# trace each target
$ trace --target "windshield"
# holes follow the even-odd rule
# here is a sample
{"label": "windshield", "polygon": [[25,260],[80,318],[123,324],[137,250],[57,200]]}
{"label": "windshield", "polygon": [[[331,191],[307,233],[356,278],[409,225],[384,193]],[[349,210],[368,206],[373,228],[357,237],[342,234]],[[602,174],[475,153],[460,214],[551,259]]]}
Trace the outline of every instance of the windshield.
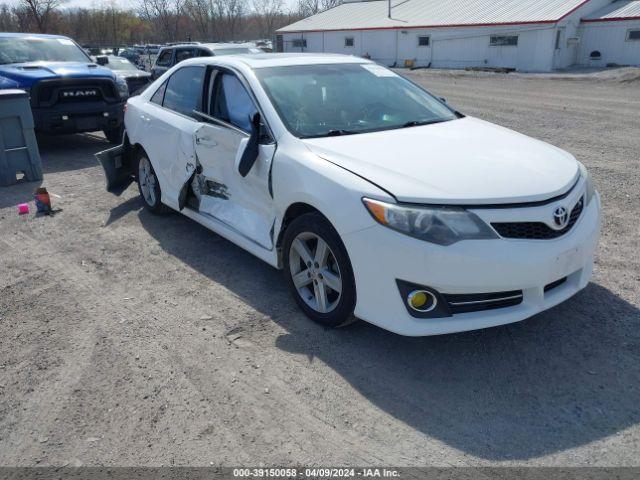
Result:
{"label": "windshield", "polygon": [[72,40],[64,38],[52,38],[22,37],[20,38],[0,38],[0,64],[25,63],[43,61],[68,62],[90,62],[90,60],[83,50],[76,45]]}
{"label": "windshield", "polygon": [[138,72],[139,70],[135,65],[125,58],[116,56],[108,56],[108,62],[105,66],[113,70],[118,71],[134,71]]}
{"label": "windshield", "polygon": [[257,75],[284,123],[294,135],[304,138],[361,133],[414,126],[453,120],[459,116],[439,100],[412,83],[388,69],[377,64],[332,64],[328,65],[306,65],[255,69]]}

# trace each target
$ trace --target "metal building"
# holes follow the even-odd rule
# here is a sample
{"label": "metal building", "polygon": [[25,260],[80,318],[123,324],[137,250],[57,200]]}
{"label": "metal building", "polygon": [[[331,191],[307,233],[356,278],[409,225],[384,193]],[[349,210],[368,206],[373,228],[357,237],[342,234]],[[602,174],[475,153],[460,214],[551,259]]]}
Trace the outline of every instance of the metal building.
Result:
{"label": "metal building", "polygon": [[[488,0],[345,0],[343,4],[285,27],[276,32],[276,50],[287,52],[330,52],[369,57],[385,65],[444,68],[495,67],[513,68],[522,71],[550,71],[577,65],[605,65],[609,63],[640,65],[640,39],[635,29],[640,23],[640,0]],[[596,60],[593,52],[601,54]]]}
{"label": "metal building", "polygon": [[577,63],[581,65],[604,66],[613,64],[620,65],[640,65],[640,0],[619,0],[582,18],[579,50]]}

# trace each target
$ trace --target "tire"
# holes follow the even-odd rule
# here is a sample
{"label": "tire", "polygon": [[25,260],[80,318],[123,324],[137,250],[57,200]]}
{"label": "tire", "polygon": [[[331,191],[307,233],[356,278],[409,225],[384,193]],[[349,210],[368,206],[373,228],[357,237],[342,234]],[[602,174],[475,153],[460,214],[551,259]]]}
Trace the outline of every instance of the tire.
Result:
{"label": "tire", "polygon": [[110,143],[118,145],[122,144],[123,142],[124,128],[122,126],[112,129],[108,129],[102,130],[106,138]]}
{"label": "tire", "polygon": [[164,207],[161,201],[161,188],[152,165],[147,155],[144,151],[139,151],[136,156],[136,171],[135,171],[139,192],[145,207],[153,213],[157,214],[164,212]]}
{"label": "tire", "polygon": [[[297,304],[310,319],[326,327],[338,327],[354,322],[353,314],[356,302],[356,287],[352,267],[346,249],[337,232],[324,216],[318,213],[308,213],[294,219],[285,231],[283,242],[283,260],[285,277],[292,295]],[[323,248],[321,241],[329,250]]]}

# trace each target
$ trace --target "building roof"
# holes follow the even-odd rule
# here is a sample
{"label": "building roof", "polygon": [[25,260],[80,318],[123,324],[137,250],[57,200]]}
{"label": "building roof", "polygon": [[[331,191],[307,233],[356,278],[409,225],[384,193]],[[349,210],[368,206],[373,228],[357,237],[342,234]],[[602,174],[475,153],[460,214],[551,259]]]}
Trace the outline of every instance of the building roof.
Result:
{"label": "building roof", "polygon": [[585,22],[620,21],[635,19],[640,19],[640,0],[618,0],[595,12],[586,16],[582,21]]}
{"label": "building roof", "polygon": [[432,27],[508,25],[539,23],[556,23],[590,0],[392,0],[392,19],[388,18],[388,0],[375,0],[373,1],[349,1],[331,9],[299,21],[278,30],[279,33],[291,32],[378,29]]}

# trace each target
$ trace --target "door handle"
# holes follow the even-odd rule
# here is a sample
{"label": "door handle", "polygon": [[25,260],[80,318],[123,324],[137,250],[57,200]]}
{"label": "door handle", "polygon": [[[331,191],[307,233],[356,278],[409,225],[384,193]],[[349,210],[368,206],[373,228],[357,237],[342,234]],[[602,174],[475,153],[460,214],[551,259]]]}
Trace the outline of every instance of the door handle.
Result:
{"label": "door handle", "polygon": [[216,146],[217,142],[215,140],[208,138],[203,138],[197,137],[196,139],[196,143],[197,145],[208,146]]}

